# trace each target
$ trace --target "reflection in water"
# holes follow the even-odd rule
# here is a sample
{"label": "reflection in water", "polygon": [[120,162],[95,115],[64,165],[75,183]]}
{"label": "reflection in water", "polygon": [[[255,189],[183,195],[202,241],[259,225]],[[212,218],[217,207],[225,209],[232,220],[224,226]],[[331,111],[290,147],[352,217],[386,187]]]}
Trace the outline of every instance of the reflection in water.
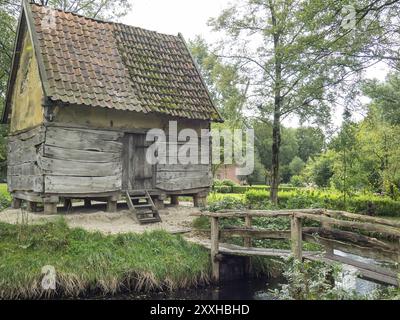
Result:
{"label": "reflection in water", "polygon": [[[285,283],[285,279],[281,278],[257,278],[255,279],[243,279],[227,282],[220,285],[187,290],[181,290],[174,292],[162,292],[145,295],[129,294],[111,297],[111,299],[154,300],[269,300],[273,299],[269,291],[279,288],[279,284]],[[335,284],[349,291],[355,290],[357,293],[365,295],[370,293],[376,289],[383,287],[382,285],[373,282],[358,278],[354,267],[343,265],[343,273],[342,278]],[[371,264],[382,264],[377,261],[349,254],[335,250],[335,254],[347,257]]]}
{"label": "reflection in water", "polygon": [[[372,292],[377,289],[385,287],[383,285],[357,277],[357,269],[354,267],[346,265],[342,266],[343,271],[342,276],[340,280],[336,282],[336,285],[346,290],[354,290],[360,294],[368,294]],[[383,265],[383,264],[373,259],[361,257],[359,256],[337,250],[333,251],[337,255],[350,258],[360,262],[367,263],[373,265]]]}
{"label": "reflection in water", "polygon": [[250,279],[243,279],[226,282],[218,286],[206,287],[188,290],[181,290],[170,293],[161,292],[148,295],[131,295],[129,294],[121,296],[112,297],[111,299],[156,300],[271,300],[272,298],[268,291],[270,289],[278,289],[279,283],[283,283],[283,279],[276,278],[272,279],[262,277],[264,278]]}

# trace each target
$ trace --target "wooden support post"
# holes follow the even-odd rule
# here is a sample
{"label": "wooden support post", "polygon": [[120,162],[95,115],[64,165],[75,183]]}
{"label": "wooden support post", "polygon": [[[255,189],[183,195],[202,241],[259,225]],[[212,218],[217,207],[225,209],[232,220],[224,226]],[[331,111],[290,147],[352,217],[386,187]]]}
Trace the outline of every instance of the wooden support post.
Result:
{"label": "wooden support post", "polygon": [[211,253],[212,273],[212,277],[213,281],[218,282],[219,282],[220,274],[219,265],[219,261],[217,258],[218,253],[219,249],[219,222],[217,217],[212,217],[211,220]]}
{"label": "wooden support post", "polygon": [[14,197],[12,201],[12,208],[15,209],[19,209],[21,208],[22,200]]}
{"label": "wooden support post", "polygon": [[28,201],[27,202],[27,211],[32,212],[36,212],[37,207],[37,203],[36,202]]}
{"label": "wooden support post", "polygon": [[295,213],[291,218],[291,239],[292,253],[295,259],[302,261],[302,225],[301,218],[298,218]]}
{"label": "wooden support post", "polygon": [[[244,270],[246,275],[249,275],[251,272],[252,265],[251,261],[251,257],[246,257],[245,264],[245,270]],[[247,215],[245,218],[245,227],[247,228],[251,228],[252,226],[252,217]],[[244,247],[252,247],[252,238],[250,237],[245,237],[244,240]]]}
{"label": "wooden support post", "polygon": [[154,197],[153,199],[152,197],[152,200],[154,204],[158,210],[161,210],[165,208],[164,201],[162,200],[158,197]]}
{"label": "wooden support post", "polygon": [[[398,252],[397,250],[398,254],[397,264],[398,268],[398,274],[400,274],[400,237],[398,240]],[[400,288],[400,279],[397,281],[399,282],[398,285]]]}
{"label": "wooden support post", "polygon": [[196,195],[193,196],[193,199],[194,207],[206,207],[207,203],[207,199],[206,196],[196,194]]}
{"label": "wooden support post", "polygon": [[174,195],[171,195],[171,205],[179,205],[179,200],[178,196]]}
{"label": "wooden support post", "polygon": [[116,212],[117,210],[117,200],[116,202],[113,198],[109,198],[107,202],[107,212]]}
{"label": "wooden support post", "polygon": [[91,205],[91,199],[86,199],[88,198],[84,199],[84,207],[87,208],[91,208],[92,203]]}
{"label": "wooden support post", "polygon": [[72,200],[70,199],[64,199],[64,209],[68,211],[72,209]]}
{"label": "wooden support post", "polygon": [[49,215],[53,214],[57,214],[57,203],[52,203],[46,202],[48,203],[44,203],[44,214],[49,214]]}
{"label": "wooden support post", "polygon": [[[325,251],[325,255],[328,256],[332,256],[334,253],[334,248],[332,243],[331,242],[327,242],[324,246]],[[322,228],[329,230],[332,230],[332,225],[330,223],[326,222],[322,222],[321,224]]]}

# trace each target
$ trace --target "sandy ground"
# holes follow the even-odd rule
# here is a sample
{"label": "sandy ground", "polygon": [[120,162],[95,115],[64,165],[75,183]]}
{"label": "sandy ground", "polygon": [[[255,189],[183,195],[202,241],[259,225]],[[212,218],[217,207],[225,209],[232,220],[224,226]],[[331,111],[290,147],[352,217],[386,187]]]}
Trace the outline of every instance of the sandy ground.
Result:
{"label": "sandy ground", "polygon": [[158,230],[165,230],[172,233],[178,233],[190,231],[191,223],[195,217],[189,215],[192,213],[199,212],[199,208],[194,208],[191,203],[182,203],[178,206],[168,206],[164,209],[159,211],[163,222],[145,225],[139,225],[134,219],[134,215],[128,209],[125,203],[118,203],[118,212],[114,213],[109,213],[105,212],[105,204],[94,204],[91,209],[86,209],[78,203],[75,203],[73,208],[68,212],[59,206],[57,215],[45,215],[41,212],[33,213],[23,212],[19,209],[6,209],[0,213],[0,221],[8,223],[19,223],[23,221],[30,223],[42,223],[48,221],[53,221],[62,216],[70,227],[80,227],[89,231],[99,231],[108,234],[126,233],[129,232],[141,233],[145,231]]}

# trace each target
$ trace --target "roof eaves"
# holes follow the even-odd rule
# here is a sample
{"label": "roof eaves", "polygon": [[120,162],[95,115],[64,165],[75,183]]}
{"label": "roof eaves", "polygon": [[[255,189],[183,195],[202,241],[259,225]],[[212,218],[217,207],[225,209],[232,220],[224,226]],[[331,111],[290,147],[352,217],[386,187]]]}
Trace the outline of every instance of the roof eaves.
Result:
{"label": "roof eaves", "polygon": [[28,28],[31,38],[32,45],[34,50],[39,70],[39,74],[41,79],[42,87],[45,99],[49,98],[50,90],[47,74],[44,63],[38,38],[35,27],[35,25],[32,13],[31,6],[28,2],[28,0],[23,0],[23,9],[25,13]]}

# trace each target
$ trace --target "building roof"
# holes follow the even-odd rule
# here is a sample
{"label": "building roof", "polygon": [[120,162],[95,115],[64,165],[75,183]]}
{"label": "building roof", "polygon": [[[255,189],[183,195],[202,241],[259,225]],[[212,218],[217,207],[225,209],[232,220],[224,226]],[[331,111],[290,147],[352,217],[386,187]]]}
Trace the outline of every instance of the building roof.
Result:
{"label": "building roof", "polygon": [[[182,36],[168,35],[122,24],[87,18],[76,14],[24,2],[24,13],[38,61],[45,96],[49,101],[60,103],[66,107],[70,104],[126,110],[147,113],[154,112],[179,117],[217,121],[223,121],[211,99],[206,86]],[[8,96],[12,93],[13,73],[9,82]],[[10,108],[6,105],[6,114]]]}

